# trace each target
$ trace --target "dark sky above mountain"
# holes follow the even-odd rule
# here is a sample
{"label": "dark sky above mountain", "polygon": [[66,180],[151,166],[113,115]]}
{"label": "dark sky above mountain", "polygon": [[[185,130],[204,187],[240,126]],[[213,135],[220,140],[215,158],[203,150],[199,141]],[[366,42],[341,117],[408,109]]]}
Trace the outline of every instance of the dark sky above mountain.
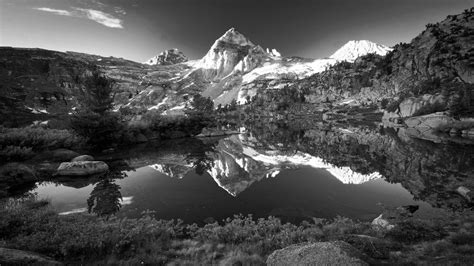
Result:
{"label": "dark sky above mountain", "polygon": [[121,57],[137,61],[143,61],[163,50],[176,47],[183,51],[189,58],[200,58],[205,54],[214,41],[228,29],[234,27],[249,38],[253,42],[265,48],[275,48],[283,54],[315,58],[327,57],[349,40],[365,39],[390,46],[400,42],[408,42],[424,29],[425,24],[440,21],[450,14],[460,13],[474,4],[473,0],[290,0],[147,0],[0,0],[0,46],[35,47],[64,51],[68,50],[110,56]]}

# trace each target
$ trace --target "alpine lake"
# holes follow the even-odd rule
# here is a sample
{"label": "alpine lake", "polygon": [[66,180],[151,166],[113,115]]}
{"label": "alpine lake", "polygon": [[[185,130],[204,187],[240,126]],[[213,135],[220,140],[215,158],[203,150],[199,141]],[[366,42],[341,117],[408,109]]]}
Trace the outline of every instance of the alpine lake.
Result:
{"label": "alpine lake", "polygon": [[472,209],[473,205],[469,198],[461,193],[464,188],[474,186],[474,146],[461,139],[457,141],[431,141],[414,138],[406,128],[385,128],[378,126],[319,125],[307,129],[275,124],[260,124],[238,129],[240,133],[220,137],[188,138],[151,142],[125,147],[119,147],[112,151],[92,154],[96,159],[106,162],[111,170],[107,174],[89,177],[54,177],[24,189],[42,199],[47,199],[60,215],[69,215],[75,213],[86,213],[134,218],[150,211],[158,219],[180,219],[187,223],[207,223],[221,220],[239,214],[261,217],[275,216],[285,221],[296,223],[315,218],[333,218],[339,216],[365,221],[373,220],[386,208],[415,205],[419,207],[415,215],[425,218]]}

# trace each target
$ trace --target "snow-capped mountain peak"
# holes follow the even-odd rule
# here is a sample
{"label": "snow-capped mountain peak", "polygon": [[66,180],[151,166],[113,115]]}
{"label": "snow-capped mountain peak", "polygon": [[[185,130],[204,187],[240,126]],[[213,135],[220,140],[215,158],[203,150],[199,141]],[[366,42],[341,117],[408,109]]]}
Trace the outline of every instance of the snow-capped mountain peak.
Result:
{"label": "snow-capped mountain peak", "polygon": [[175,48],[174,48],[162,52],[158,55],[151,58],[145,62],[144,63],[144,64],[153,65],[168,65],[180,63],[188,61],[188,59],[179,49]]}
{"label": "snow-capped mountain peak", "polygon": [[335,53],[330,56],[330,58],[335,59],[339,61],[343,61],[354,62],[358,57],[373,53],[384,56],[385,55],[392,50],[392,48],[382,45],[366,40],[353,40],[348,42],[336,51]]}
{"label": "snow-capped mountain peak", "polygon": [[247,38],[242,34],[239,32],[234,28],[231,28],[225,32],[221,37],[217,39],[211,49],[214,48],[219,45],[219,42],[223,42],[227,43],[236,44],[242,46],[254,46],[254,44]]}
{"label": "snow-capped mountain peak", "polygon": [[[220,79],[228,75],[233,72],[236,66],[238,66],[239,70],[245,69],[247,71],[253,68],[257,63],[255,59],[266,52],[259,46],[254,44],[245,36],[233,28],[232,28],[227,31],[219,38],[215,42],[205,56],[194,66],[204,70],[206,77],[211,80]],[[250,54],[252,58],[248,58]]]}

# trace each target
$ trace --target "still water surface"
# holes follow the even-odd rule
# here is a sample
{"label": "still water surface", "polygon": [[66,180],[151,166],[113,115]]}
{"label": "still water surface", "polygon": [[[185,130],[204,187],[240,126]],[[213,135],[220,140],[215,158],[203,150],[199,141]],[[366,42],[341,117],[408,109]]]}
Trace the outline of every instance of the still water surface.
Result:
{"label": "still water surface", "polygon": [[348,130],[290,132],[286,135],[258,137],[250,133],[235,135],[226,138],[201,140],[193,139],[163,142],[154,145],[148,144],[123,150],[115,154],[98,156],[112,165],[120,165],[108,179],[80,182],[60,181],[39,183],[33,191],[41,198],[48,198],[56,210],[64,215],[80,212],[87,212],[89,206],[91,212],[104,215],[115,214],[122,217],[139,217],[143,211],[153,211],[156,218],[169,219],[181,219],[187,222],[200,222],[218,220],[238,214],[251,214],[255,217],[277,216],[286,221],[297,222],[314,217],[327,218],[342,216],[363,220],[373,219],[381,213],[384,207],[393,207],[405,205],[420,205],[417,215],[427,216],[440,210],[456,210],[473,207],[454,191],[458,186],[470,184],[473,171],[473,152],[469,146],[436,144],[408,138],[399,132],[388,134],[375,130],[360,131]]}
{"label": "still water surface", "polygon": [[[433,209],[427,203],[414,200],[412,195],[399,184],[391,184],[381,179],[376,179],[360,184],[344,184],[325,170],[306,167],[301,169],[285,170],[274,177],[269,177],[254,184],[246,190],[234,197],[218,186],[209,174],[199,175],[193,172],[188,173],[181,179],[173,178],[161,173],[150,167],[143,167],[129,173],[127,177],[116,182],[120,187],[123,207],[120,211],[120,216],[137,217],[145,210],[155,211],[155,217],[166,219],[174,219],[179,218],[187,222],[199,222],[211,217],[218,220],[230,217],[234,214],[252,214],[256,217],[278,216],[286,220],[294,221],[314,217],[329,218],[337,215],[365,220],[376,217],[382,210],[382,206],[395,206],[415,204],[421,205],[420,212],[428,212]],[[64,214],[72,212],[81,212],[87,210],[87,199],[93,189],[94,185],[90,185],[78,189],[65,186],[45,183],[38,186],[35,191],[40,197],[50,199],[54,208]]]}

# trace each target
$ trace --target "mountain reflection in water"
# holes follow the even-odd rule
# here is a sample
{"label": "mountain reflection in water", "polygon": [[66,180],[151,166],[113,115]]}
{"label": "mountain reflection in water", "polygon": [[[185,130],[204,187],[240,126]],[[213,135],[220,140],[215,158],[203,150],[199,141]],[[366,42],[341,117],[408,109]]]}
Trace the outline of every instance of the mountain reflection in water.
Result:
{"label": "mountain reflection in water", "polygon": [[198,222],[210,217],[220,219],[240,213],[264,217],[271,215],[292,221],[317,217],[333,217],[338,215],[361,219],[371,219],[379,214],[384,206],[395,206],[411,204],[420,204],[420,214],[432,212],[434,207],[449,210],[462,210],[473,205],[455,191],[460,186],[473,187],[474,159],[472,146],[438,144],[410,138],[402,128],[397,130],[368,127],[350,127],[324,126],[301,130],[277,125],[262,127],[250,127],[249,132],[224,138],[185,139],[140,145],[105,156],[97,155],[98,159],[107,161],[113,170],[126,175],[83,183],[82,187],[76,187],[76,193],[65,193],[60,191],[69,189],[67,181],[58,186],[51,184],[40,184],[36,191],[40,196],[50,198],[53,205],[64,214],[88,210],[102,216],[109,216],[121,209],[118,215],[135,217],[145,210],[155,211],[156,218],[173,219],[179,218],[189,222]]}

